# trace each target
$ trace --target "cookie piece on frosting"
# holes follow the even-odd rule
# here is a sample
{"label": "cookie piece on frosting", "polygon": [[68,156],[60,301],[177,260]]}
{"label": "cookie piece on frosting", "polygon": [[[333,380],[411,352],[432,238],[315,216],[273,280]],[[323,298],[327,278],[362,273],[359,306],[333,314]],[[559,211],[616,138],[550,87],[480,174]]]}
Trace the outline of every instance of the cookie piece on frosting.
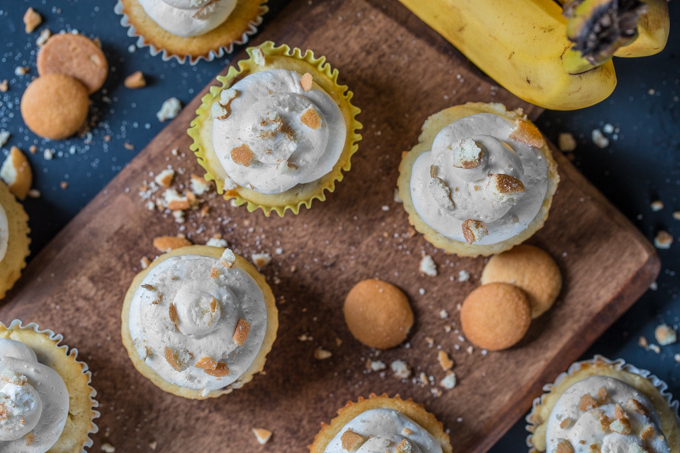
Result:
{"label": "cookie piece on frosting", "polygon": [[350,331],[355,338],[367,346],[379,349],[387,349],[397,346],[405,340],[414,322],[414,316],[407,297],[400,289],[389,283],[379,280],[369,279],[357,283],[347,295],[343,309],[345,320]]}
{"label": "cookie piece on frosting", "polygon": [[474,344],[481,348],[493,351],[507,349],[519,342],[525,335],[531,322],[531,308],[526,294],[520,289],[513,285],[505,283],[491,283],[481,286],[468,295],[461,308],[461,323],[465,336]]}

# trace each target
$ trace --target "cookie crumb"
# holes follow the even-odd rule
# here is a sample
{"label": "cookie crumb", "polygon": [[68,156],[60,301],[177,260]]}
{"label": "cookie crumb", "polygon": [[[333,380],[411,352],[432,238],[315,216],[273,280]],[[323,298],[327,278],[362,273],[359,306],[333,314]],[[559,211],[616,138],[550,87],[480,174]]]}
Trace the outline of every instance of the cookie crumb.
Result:
{"label": "cookie crumb", "polygon": [[453,389],[456,385],[457,382],[455,373],[451,371],[449,371],[446,375],[440,382],[440,386],[448,390],[449,390]]}
{"label": "cookie crumb", "polygon": [[271,254],[267,253],[256,253],[251,256],[253,262],[259,270],[260,269],[266,267],[272,260]]}
{"label": "cookie crumb", "polygon": [[604,135],[599,129],[594,129],[591,134],[591,138],[594,144],[600,148],[606,148],[609,144],[609,139],[606,137]]}
{"label": "cookie crumb", "polygon": [[656,234],[654,241],[655,246],[659,249],[669,249],[673,241],[673,237],[667,231],[661,230]]}
{"label": "cookie crumb", "polygon": [[460,282],[465,282],[469,281],[470,277],[470,273],[469,272],[465,270],[461,270],[460,272],[459,270],[459,274],[458,278]]}
{"label": "cookie crumb", "polygon": [[36,45],[41,48],[47,41],[51,36],[51,31],[46,28],[41,31],[41,32],[36,41]]}
{"label": "cookie crumb", "polygon": [[23,17],[23,21],[25,25],[25,32],[30,33],[34,31],[42,22],[42,18],[39,13],[36,12],[33,8],[29,7],[25,13]]}
{"label": "cookie crumb", "polygon": [[69,185],[66,181],[62,181],[60,184],[61,189],[66,189],[70,186]]}
{"label": "cookie crumb", "polygon": [[409,366],[404,361],[400,360],[396,360],[391,363],[390,367],[393,373],[394,377],[401,379],[408,379],[411,375],[411,370]]}
{"label": "cookie crumb", "polygon": [[173,97],[168,99],[162,104],[161,109],[157,112],[156,116],[160,122],[176,118],[181,110],[182,106],[180,101],[177,98]]}
{"label": "cookie crumb", "polygon": [[667,324],[661,324],[656,328],[655,332],[655,336],[658,343],[662,346],[673,344],[677,341],[677,334],[673,327]]}
{"label": "cookie crumb", "polygon": [[137,89],[142,88],[146,86],[146,81],[142,72],[140,71],[136,71],[125,78],[124,83],[124,87],[131,89]]}
{"label": "cookie crumb", "polygon": [[224,248],[228,247],[228,243],[225,239],[221,238],[213,237],[208,240],[206,244],[208,246]]}
{"label": "cookie crumb", "polygon": [[571,133],[560,133],[558,137],[558,144],[560,151],[565,152],[570,152],[575,150],[577,146],[576,141]]}
{"label": "cookie crumb", "polygon": [[270,439],[272,435],[272,432],[265,429],[259,428],[253,428],[252,431],[256,437],[257,441],[262,445],[266,444]]}
{"label": "cookie crumb", "polygon": [[9,88],[8,80],[5,79],[0,82],[0,92],[7,92]]}
{"label": "cookie crumb", "polygon": [[319,360],[323,360],[328,359],[332,357],[332,353],[320,347],[319,347],[315,349],[314,354],[315,359]]}
{"label": "cookie crumb", "polygon": [[419,269],[421,273],[427,276],[434,277],[438,276],[436,264],[430,255],[424,255],[421,260]]}
{"label": "cookie crumb", "polygon": [[438,353],[438,361],[441,367],[444,371],[448,371],[452,369],[454,365],[454,362],[445,351],[441,350]]}
{"label": "cookie crumb", "polygon": [[303,90],[306,92],[310,91],[312,87],[313,78],[311,74],[309,73],[305,73],[301,79],[300,84]]}
{"label": "cookie crumb", "polygon": [[664,207],[664,205],[662,201],[660,200],[655,200],[657,201],[653,201],[650,206],[652,210],[652,211],[657,212],[663,209]]}
{"label": "cookie crumb", "polygon": [[106,453],[114,453],[116,450],[116,448],[112,445],[109,443],[105,443],[101,445],[101,450],[105,452]]}

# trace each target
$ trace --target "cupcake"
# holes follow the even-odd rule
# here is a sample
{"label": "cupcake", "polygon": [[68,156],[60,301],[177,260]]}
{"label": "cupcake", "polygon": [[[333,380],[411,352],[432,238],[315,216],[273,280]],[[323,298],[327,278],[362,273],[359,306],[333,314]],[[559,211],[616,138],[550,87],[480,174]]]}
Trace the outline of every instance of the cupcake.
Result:
{"label": "cupcake", "polygon": [[243,44],[248,41],[248,37],[257,31],[257,27],[262,21],[262,15],[269,10],[264,4],[268,0],[119,0],[115,7],[114,11],[122,16],[121,25],[128,27],[128,36],[139,37],[137,45],[141,47],[149,46],[153,56],[163,51],[163,60],[175,58],[182,64],[187,58],[192,65],[202,58],[210,61],[216,57],[221,57],[226,53],[232,53],[234,44]]}
{"label": "cupcake", "polygon": [[29,231],[28,224],[28,217],[22,206],[15,198],[6,184],[0,181],[0,299],[4,298],[7,291],[11,289],[20,276],[22,270],[26,265],[25,259],[29,254],[29,248],[30,240],[28,236]]}
{"label": "cupcake", "polygon": [[77,361],[77,350],[59,344],[63,337],[49,330],[40,330],[34,322],[23,327],[20,320],[15,320],[7,327],[0,322],[0,443],[0,451],[10,453],[75,453],[83,452],[94,443],[88,436],[99,431],[92,419],[98,418],[96,392],[90,385],[91,375],[86,364]]}
{"label": "cupcake", "polygon": [[624,453],[680,453],[680,436],[678,412],[678,404],[666,391],[667,385],[647,371],[637,369],[621,360],[613,362],[597,355],[593,360],[576,363],[553,384],[545,387],[547,393],[535,400],[532,412],[527,418],[530,435],[527,442],[532,452],[563,453],[619,452]]}
{"label": "cupcake", "polygon": [[434,415],[426,411],[423,406],[415,403],[410,399],[404,401],[398,396],[391,398],[384,394],[379,397],[372,393],[367,400],[359,396],[357,403],[349,402],[338,412],[338,416],[332,420],[330,425],[322,424],[322,428],[309,447],[310,453],[345,453],[349,452],[362,453],[451,453],[452,449],[448,435],[444,432],[442,423],[438,421]]}
{"label": "cupcake", "polygon": [[136,276],[126,295],[122,312],[122,339],[134,366],[144,376],[164,391],[187,398],[204,399],[226,394],[252,380],[254,374],[263,370],[266,356],[269,352],[275,339],[278,326],[278,313],[273,295],[263,276],[244,259],[233,254],[231,250],[206,246],[189,246],[177,249],[160,256],[145,270]]}
{"label": "cupcake", "polygon": [[429,117],[425,122],[417,145],[402,157],[398,182],[399,193],[409,217],[409,222],[433,245],[460,256],[486,256],[507,250],[531,237],[545,223],[559,179],[556,163],[539,130],[522,115],[521,109],[509,111],[501,104],[468,103],[446,109]]}
{"label": "cupcake", "polygon": [[273,42],[266,42],[260,46],[248,49],[249,59],[240,61],[237,69],[231,67],[226,77],[218,77],[222,87],[212,87],[210,93],[206,95],[188,132],[194,141],[191,148],[207,172],[205,180],[215,180],[218,191],[239,206],[247,203],[247,209],[251,212],[259,208],[268,216],[273,210],[282,217],[287,209],[297,214],[302,204],[309,208],[314,199],[325,200],[325,190],[334,191],[336,181],[342,180],[344,171],[350,170],[350,158],[358,149],[357,141],[362,137],[355,132],[362,126],[354,119],[360,111],[351,104],[352,92],[337,83],[338,72],[325,63],[325,57],[315,58],[311,51],[292,50],[287,46],[275,47]]}

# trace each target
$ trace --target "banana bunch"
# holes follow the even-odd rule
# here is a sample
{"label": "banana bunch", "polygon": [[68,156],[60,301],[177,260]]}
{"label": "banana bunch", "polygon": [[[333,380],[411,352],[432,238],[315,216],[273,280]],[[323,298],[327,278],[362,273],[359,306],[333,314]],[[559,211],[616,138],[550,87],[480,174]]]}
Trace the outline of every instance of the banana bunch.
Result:
{"label": "banana bunch", "polygon": [[591,106],[607,98],[616,87],[616,76],[611,56],[642,57],[660,52],[664,47],[668,36],[669,22],[667,0],[401,0],[403,4],[455,46],[482,70],[518,97],[542,107],[557,110],[572,110]]}

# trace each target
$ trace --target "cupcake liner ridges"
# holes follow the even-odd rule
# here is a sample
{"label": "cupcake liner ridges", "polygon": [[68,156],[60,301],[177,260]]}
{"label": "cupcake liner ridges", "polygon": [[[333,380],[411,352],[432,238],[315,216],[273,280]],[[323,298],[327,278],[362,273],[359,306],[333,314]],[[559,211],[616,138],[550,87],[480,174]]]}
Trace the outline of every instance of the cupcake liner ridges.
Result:
{"label": "cupcake liner ridges", "polygon": [[60,344],[63,339],[62,335],[48,329],[40,330],[38,324],[32,322],[22,326],[22,320],[15,319],[11,322],[9,326],[6,326],[0,321],[0,329],[4,329],[8,331],[19,330],[32,330],[37,333],[46,336],[54,345],[58,350],[63,350],[66,357],[72,358],[75,363],[80,365],[82,374],[87,377],[87,386],[90,391],[89,395],[91,416],[91,426],[86,435],[86,439],[83,443],[80,452],[85,453],[87,448],[93,446],[93,441],[90,436],[98,432],[99,430],[98,426],[94,423],[94,419],[99,418],[101,414],[95,409],[100,405],[96,399],[97,391],[91,386],[92,374],[87,364],[77,360],[78,350],[74,348],[70,348],[66,345]]}
{"label": "cupcake liner ridges", "polygon": [[595,355],[592,359],[573,363],[566,372],[560,373],[553,383],[547,384],[543,387],[544,394],[534,399],[531,412],[525,418],[526,424],[526,430],[530,433],[527,437],[526,442],[527,447],[529,447],[531,452],[537,452],[532,439],[537,425],[534,419],[537,410],[544,402],[545,397],[549,394],[567,378],[572,376],[577,372],[585,365],[595,365],[602,364],[614,367],[615,370],[622,371],[637,375],[648,380],[656,389],[668,405],[671,411],[675,415],[676,421],[680,426],[680,402],[674,399],[672,395],[668,392],[668,385],[663,381],[649,371],[641,369],[627,363],[622,359],[610,360],[600,355]]}
{"label": "cupcake liner ridges", "polygon": [[124,11],[124,6],[121,0],[117,0],[114,10],[115,13],[121,16],[120,24],[128,29],[126,35],[137,38],[136,44],[138,48],[148,47],[151,55],[155,56],[160,53],[163,61],[177,60],[180,64],[184,64],[188,59],[190,65],[194,65],[202,59],[209,61],[222,57],[226,54],[232,54],[235,45],[240,45],[245,44],[249,41],[249,37],[257,33],[259,27],[263,20],[262,16],[268,12],[269,8],[264,4],[268,0],[262,0],[263,4],[259,5],[259,15],[254,19],[249,21],[246,29],[240,37],[227,45],[223,45],[209,51],[207,55],[192,56],[190,55],[177,55],[155,45],[142,35],[131,22],[128,16]]}
{"label": "cupcake liner ridges", "polygon": [[26,266],[26,259],[30,253],[29,246],[31,241],[29,236],[30,230],[28,223],[28,217],[22,204],[18,202],[5,183],[0,180],[0,204],[4,210],[7,217],[8,223],[9,236],[7,249],[4,257],[0,262],[0,299],[3,299],[8,291],[13,287],[17,280],[21,277],[22,271]]}
{"label": "cupcake liner ridges", "polygon": [[[225,200],[231,200],[237,207],[246,204],[249,213],[261,208],[267,217],[273,211],[282,217],[288,209],[297,215],[301,207],[311,208],[313,200],[326,201],[326,191],[334,192],[336,183],[343,180],[345,172],[351,169],[351,158],[358,149],[358,142],[362,136],[356,132],[363,127],[356,119],[361,110],[351,104],[353,93],[344,85],[339,85],[337,81],[339,72],[328,64],[325,57],[316,58],[311,50],[305,51],[285,45],[277,47],[270,40],[258,46],[246,49],[250,58],[238,62],[238,68],[231,66],[226,76],[218,76],[217,80],[222,86],[211,86],[209,93],[205,95],[188,132],[193,141],[190,148],[195,154],[199,163],[206,171],[205,179],[215,181],[218,193],[224,193]],[[258,47],[266,57],[278,61],[289,60],[298,72],[305,71],[312,73],[315,81],[325,83],[324,89],[339,105],[347,124],[347,137],[342,154],[332,171],[316,181],[299,185],[281,194],[273,195],[264,195],[240,186],[235,190],[224,190],[224,182],[228,176],[217,160],[212,144],[212,128],[211,105],[221,92],[250,73],[259,71],[252,52]],[[268,60],[266,67],[271,64]]]}

